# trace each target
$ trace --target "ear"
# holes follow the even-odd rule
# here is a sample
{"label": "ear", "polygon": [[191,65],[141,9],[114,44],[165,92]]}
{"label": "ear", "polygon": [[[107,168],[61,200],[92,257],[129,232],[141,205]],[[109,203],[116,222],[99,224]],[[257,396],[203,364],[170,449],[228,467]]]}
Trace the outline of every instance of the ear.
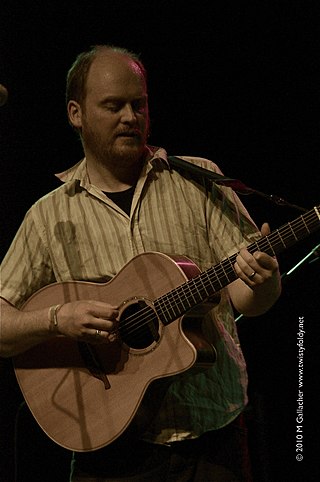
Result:
{"label": "ear", "polygon": [[69,120],[73,127],[80,129],[82,126],[82,112],[80,104],[73,100],[72,100],[68,102],[67,108]]}

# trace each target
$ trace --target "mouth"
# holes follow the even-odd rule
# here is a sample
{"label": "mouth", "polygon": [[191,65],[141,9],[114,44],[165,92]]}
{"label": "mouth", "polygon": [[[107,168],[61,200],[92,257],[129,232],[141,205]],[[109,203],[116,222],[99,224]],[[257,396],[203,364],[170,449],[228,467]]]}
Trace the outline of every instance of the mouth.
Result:
{"label": "mouth", "polygon": [[140,138],[141,136],[141,134],[139,130],[127,130],[129,131],[119,132],[121,133],[117,134],[117,137],[130,138]]}

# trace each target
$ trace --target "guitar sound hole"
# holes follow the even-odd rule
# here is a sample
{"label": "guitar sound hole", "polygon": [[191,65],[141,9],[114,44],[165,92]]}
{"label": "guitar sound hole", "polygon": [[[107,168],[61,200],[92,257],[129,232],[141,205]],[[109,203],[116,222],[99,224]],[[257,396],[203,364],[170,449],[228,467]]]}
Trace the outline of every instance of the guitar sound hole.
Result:
{"label": "guitar sound hole", "polygon": [[143,301],[139,300],[125,308],[121,315],[120,322],[119,331],[122,341],[130,347],[136,349],[143,349],[158,341],[160,337],[159,332],[159,321],[153,309]]}

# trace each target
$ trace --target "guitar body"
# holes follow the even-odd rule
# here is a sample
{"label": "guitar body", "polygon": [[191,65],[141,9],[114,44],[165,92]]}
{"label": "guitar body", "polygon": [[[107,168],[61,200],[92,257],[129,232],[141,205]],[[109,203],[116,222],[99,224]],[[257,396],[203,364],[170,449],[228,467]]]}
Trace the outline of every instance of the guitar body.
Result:
{"label": "guitar body", "polygon": [[[76,451],[91,451],[101,448],[116,439],[128,426],[136,413],[148,386],[154,380],[183,372],[197,364],[202,369],[215,362],[215,349],[202,334],[199,320],[192,324],[182,316],[218,294],[219,290],[238,278],[234,269],[237,253],[202,272],[190,259],[180,256],[170,256],[153,251],[136,256],[109,282],[104,284],[76,281],[52,284],[36,292],[24,305],[23,310],[33,310],[73,301],[89,299],[106,302],[119,307],[120,317],[118,330],[119,338],[110,344],[92,345],[60,336],[39,345],[16,357],[14,361],[16,376],[26,401],[36,420],[49,437],[65,448]],[[298,218],[248,246],[249,253],[260,250],[274,256],[320,228],[320,206],[316,206]]]}
{"label": "guitar body", "polygon": [[[136,342],[133,338],[120,339],[108,344],[90,345],[60,336],[38,345],[16,357],[14,362],[16,376],[25,399],[33,415],[45,433],[59,445],[74,451],[90,451],[98,449],[112,442],[128,427],[138,408],[147,387],[153,380],[182,372],[192,367],[196,360],[197,351],[183,331],[181,318],[165,326],[158,318],[153,309],[152,301],[200,273],[199,269],[190,259],[182,257],[172,257],[154,252],[135,256],[109,283],[101,284],[78,281],[51,284],[36,292],[24,305],[23,310],[28,311],[72,301],[89,299],[103,301],[120,307],[120,322],[128,309],[128,320],[137,308],[149,318],[151,313],[153,319],[151,331]],[[91,367],[92,352],[94,360],[98,359],[98,367]]]}

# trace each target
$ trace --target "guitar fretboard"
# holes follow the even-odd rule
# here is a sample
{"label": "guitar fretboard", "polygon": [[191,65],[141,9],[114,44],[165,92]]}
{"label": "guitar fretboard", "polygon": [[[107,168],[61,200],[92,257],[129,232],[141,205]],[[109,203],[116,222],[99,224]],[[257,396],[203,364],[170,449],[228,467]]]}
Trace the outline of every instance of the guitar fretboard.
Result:
{"label": "guitar fretboard", "polygon": [[[196,277],[191,279],[159,298],[154,302],[154,306],[160,319],[164,324],[168,324],[180,317],[194,307],[203,302],[215,293],[238,278],[234,269],[234,265],[238,252],[218,264],[206,270]],[[274,231],[268,235],[249,245],[247,248],[250,253],[257,251],[263,251],[270,255],[277,255],[295,244],[309,235],[320,227],[320,206],[317,206],[293,221]]]}

